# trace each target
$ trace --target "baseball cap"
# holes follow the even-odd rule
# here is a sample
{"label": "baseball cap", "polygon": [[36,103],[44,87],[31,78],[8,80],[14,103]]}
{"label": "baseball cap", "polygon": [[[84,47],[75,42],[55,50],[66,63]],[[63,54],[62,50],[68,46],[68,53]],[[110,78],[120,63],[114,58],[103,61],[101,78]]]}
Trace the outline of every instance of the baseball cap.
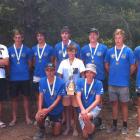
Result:
{"label": "baseball cap", "polygon": [[99,33],[98,29],[94,28],[90,28],[89,34],[90,33],[92,33],[93,32],[97,34],[98,36],[99,34]]}
{"label": "baseball cap", "polygon": [[70,33],[70,30],[68,26],[63,26],[62,30],[61,28],[61,33],[66,32]]}
{"label": "baseball cap", "polygon": [[53,63],[49,63],[46,65],[46,69],[51,68],[49,69],[54,69],[55,67]]}

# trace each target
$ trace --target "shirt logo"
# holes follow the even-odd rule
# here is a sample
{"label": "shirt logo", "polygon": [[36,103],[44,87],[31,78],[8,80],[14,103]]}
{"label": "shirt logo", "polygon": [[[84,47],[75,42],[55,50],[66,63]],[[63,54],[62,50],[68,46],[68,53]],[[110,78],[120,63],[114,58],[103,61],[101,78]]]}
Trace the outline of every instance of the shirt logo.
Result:
{"label": "shirt logo", "polygon": [[97,56],[102,56],[102,52],[97,52]]}
{"label": "shirt logo", "polygon": [[115,58],[115,54],[112,54],[111,57],[113,60]]}
{"label": "shirt logo", "polygon": [[88,57],[91,56],[91,53],[87,52],[89,53],[86,53],[87,58]]}
{"label": "shirt logo", "polygon": [[46,89],[43,89],[43,93],[46,93]]}
{"label": "shirt logo", "polygon": [[21,56],[25,58],[26,56],[26,54],[24,52]]}
{"label": "shirt logo", "polygon": [[59,53],[60,56],[62,53],[62,51],[60,49],[58,53]]}
{"label": "shirt logo", "polygon": [[15,56],[15,54],[11,54],[11,57],[14,58]]}
{"label": "shirt logo", "polygon": [[121,57],[122,59],[126,59],[126,54],[122,54]]}
{"label": "shirt logo", "polygon": [[45,57],[48,55],[45,51],[44,56]]}

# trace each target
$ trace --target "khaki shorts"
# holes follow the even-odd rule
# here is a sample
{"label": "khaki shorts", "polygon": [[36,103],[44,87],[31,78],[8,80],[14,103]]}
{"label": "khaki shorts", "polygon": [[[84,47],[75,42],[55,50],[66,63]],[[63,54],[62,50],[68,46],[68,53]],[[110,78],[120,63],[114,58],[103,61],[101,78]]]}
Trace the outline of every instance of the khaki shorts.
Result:
{"label": "khaki shorts", "polygon": [[116,101],[120,100],[118,101],[122,102],[128,102],[130,100],[129,89],[128,87],[113,86],[109,86],[108,89],[109,94],[109,98],[111,102]]}

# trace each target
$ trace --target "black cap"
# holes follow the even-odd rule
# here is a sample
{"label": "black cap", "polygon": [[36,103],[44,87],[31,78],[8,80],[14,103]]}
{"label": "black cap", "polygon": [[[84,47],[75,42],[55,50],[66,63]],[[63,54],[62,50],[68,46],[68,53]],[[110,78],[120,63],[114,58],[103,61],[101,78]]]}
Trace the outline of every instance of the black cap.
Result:
{"label": "black cap", "polygon": [[54,69],[55,67],[56,66],[52,63],[48,63],[46,66],[46,70],[48,68]]}
{"label": "black cap", "polygon": [[99,33],[98,29],[94,28],[90,28],[89,34],[90,33],[92,33],[93,32],[97,34],[98,36],[99,34]]}
{"label": "black cap", "polygon": [[61,30],[61,33],[66,32],[68,32],[70,35],[70,30],[68,26],[64,26]]}

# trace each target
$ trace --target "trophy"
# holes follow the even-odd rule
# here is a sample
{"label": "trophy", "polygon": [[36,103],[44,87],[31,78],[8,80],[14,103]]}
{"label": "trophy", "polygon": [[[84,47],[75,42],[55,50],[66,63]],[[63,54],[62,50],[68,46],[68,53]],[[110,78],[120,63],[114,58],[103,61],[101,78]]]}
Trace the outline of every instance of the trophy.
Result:
{"label": "trophy", "polygon": [[72,77],[71,77],[67,87],[66,89],[67,91],[67,95],[74,95],[75,89],[75,85]]}

